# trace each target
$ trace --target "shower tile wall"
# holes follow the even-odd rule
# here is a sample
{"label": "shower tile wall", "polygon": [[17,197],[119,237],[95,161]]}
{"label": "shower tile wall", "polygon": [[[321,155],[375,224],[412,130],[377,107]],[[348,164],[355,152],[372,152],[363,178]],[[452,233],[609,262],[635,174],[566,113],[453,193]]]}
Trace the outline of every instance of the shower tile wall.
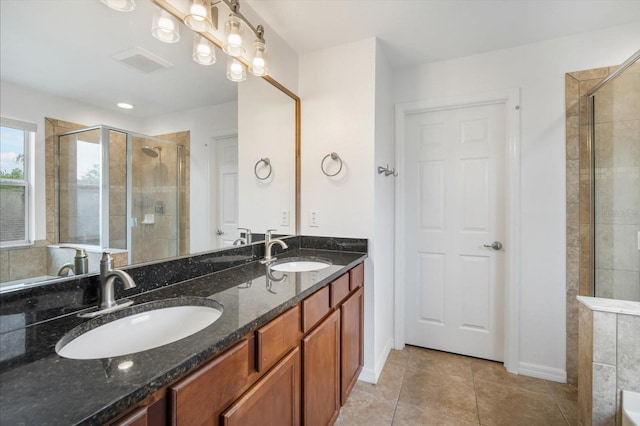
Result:
{"label": "shower tile wall", "polygon": [[637,248],[637,234],[640,228],[640,63],[636,63],[595,95],[595,133],[594,137],[595,165],[595,295],[601,297],[640,301],[640,258]]}
{"label": "shower tile wall", "polygon": [[[163,144],[156,141],[138,137],[133,137],[133,183],[132,194],[133,200],[132,209],[133,215],[137,220],[137,226],[132,228],[132,251],[131,256],[132,262],[136,263],[176,256],[179,254],[178,245],[178,238],[177,149],[172,146]],[[146,146],[153,147],[160,145],[161,149],[158,156],[152,157],[144,153],[142,147]]]}
{"label": "shower tile wall", "polygon": [[182,146],[182,156],[181,181],[182,183],[179,196],[180,210],[180,255],[185,255],[190,253],[190,224],[189,220],[190,214],[190,160],[189,156],[190,138],[190,131],[182,131],[168,134],[156,135],[155,137],[162,139],[171,141]]}
{"label": "shower tile wall", "polygon": [[126,157],[127,153],[126,140],[126,134],[121,132],[109,130],[109,146],[110,150],[109,155],[109,240],[108,247],[112,248],[125,250],[127,247],[127,207],[126,178],[127,168]]}
{"label": "shower tile wall", "polygon": [[578,381],[577,363],[578,351],[578,304],[576,295],[590,295],[589,253],[590,225],[590,191],[591,163],[588,142],[588,111],[585,95],[614,69],[608,67],[569,73],[565,75],[566,129],[566,194],[567,199],[566,210],[567,214],[566,221],[567,260],[566,279],[566,325],[567,335],[566,366],[568,383],[576,385]]}

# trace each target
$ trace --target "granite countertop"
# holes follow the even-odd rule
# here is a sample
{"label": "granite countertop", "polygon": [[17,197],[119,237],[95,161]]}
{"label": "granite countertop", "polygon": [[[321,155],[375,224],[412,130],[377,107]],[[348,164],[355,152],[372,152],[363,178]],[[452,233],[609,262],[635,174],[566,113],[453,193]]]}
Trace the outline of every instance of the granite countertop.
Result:
{"label": "granite countertop", "polygon": [[[61,316],[23,328],[18,328],[0,335],[4,361],[0,376],[0,424],[89,424],[104,423],[138,402],[197,367],[248,333],[258,328],[361,262],[367,257],[366,253],[302,248],[288,251],[278,257],[315,256],[331,259],[331,267],[316,271],[297,273],[272,272],[272,278],[279,279],[284,275],[288,277],[281,281],[269,280],[265,266],[255,261],[130,297],[136,305],[157,300],[190,297],[210,298],[224,305],[224,313],[215,323],[188,337],[173,343],[143,352],[106,359],[86,360],[73,360],[60,357],[55,351],[55,344],[66,332],[89,320],[80,318],[75,313]],[[133,363],[127,370],[119,369],[126,360]]]}

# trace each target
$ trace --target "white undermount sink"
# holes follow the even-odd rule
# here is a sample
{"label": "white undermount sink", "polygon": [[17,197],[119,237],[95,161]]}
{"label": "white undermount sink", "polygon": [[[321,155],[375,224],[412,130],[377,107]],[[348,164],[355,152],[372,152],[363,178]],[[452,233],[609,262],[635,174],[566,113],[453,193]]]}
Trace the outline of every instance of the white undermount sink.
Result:
{"label": "white undermount sink", "polygon": [[291,258],[281,259],[270,265],[270,269],[282,272],[303,272],[320,270],[331,266],[332,262],[328,259],[319,258],[315,257],[311,258],[297,257]]}
{"label": "white undermount sink", "polygon": [[61,338],[56,347],[56,352],[64,358],[77,359],[96,359],[120,356],[156,348],[190,336],[212,324],[222,315],[223,310],[222,305],[212,300],[197,298],[164,300],[141,305],[135,305],[121,311],[91,320],[75,328]]}

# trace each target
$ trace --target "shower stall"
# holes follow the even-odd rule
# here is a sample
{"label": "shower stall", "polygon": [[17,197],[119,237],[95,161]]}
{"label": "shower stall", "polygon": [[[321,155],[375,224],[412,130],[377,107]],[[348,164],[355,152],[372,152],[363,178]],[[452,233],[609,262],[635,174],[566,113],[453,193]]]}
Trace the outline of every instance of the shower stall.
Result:
{"label": "shower stall", "polygon": [[119,251],[126,251],[129,263],[138,263],[181,255],[180,238],[182,154],[182,146],[175,142],[101,125],[68,132],[57,135],[56,160],[57,173],[58,241],[64,244],[90,246]]}
{"label": "shower stall", "polygon": [[591,252],[594,295],[598,297],[640,301],[640,50],[636,54],[600,83],[586,96],[590,120],[591,168]]}

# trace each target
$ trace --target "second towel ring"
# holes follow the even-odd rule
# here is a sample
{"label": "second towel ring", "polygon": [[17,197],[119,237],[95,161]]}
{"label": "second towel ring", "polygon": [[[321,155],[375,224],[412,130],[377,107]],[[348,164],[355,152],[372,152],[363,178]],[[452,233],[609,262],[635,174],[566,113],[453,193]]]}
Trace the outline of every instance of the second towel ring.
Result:
{"label": "second towel ring", "polygon": [[[331,177],[335,176],[340,173],[343,167],[343,163],[341,159],[337,153],[333,152],[331,152],[325,156],[321,162],[321,169],[324,174],[329,177]],[[338,170],[334,173],[330,174],[326,172],[324,163],[329,157],[333,160],[335,161],[339,161],[340,165]]]}
{"label": "second towel ring", "polygon": [[[260,180],[264,180],[268,179],[271,175],[272,171],[272,167],[269,158],[262,158],[258,161],[257,161],[254,167],[254,172],[256,177]],[[258,168],[261,163],[265,164],[264,168],[268,167],[268,173],[266,176],[262,177],[258,174]]]}

